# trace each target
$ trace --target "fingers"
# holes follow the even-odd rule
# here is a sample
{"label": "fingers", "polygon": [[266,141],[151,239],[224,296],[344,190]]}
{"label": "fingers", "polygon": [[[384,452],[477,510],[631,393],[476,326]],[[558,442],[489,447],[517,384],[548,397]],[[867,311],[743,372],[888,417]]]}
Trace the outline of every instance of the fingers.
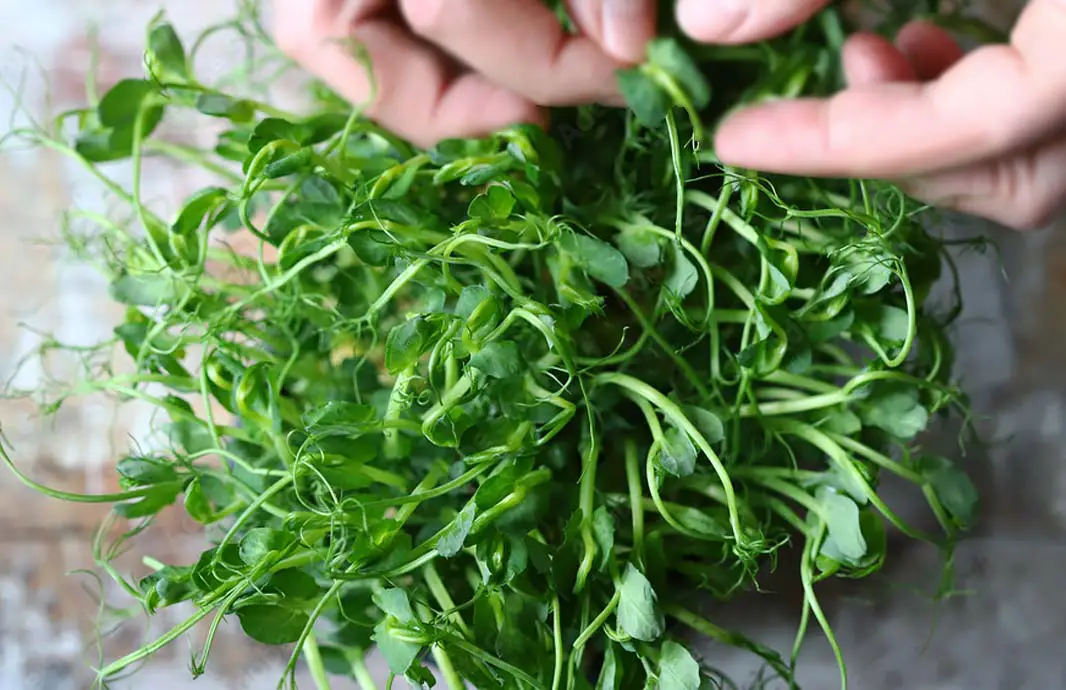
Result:
{"label": "fingers", "polygon": [[[350,14],[342,16],[340,0],[309,2],[305,0],[276,0],[276,36],[279,46],[303,66],[356,106],[364,105],[369,116],[384,123],[397,134],[420,146],[429,146],[446,137],[480,136],[503,127],[522,122],[540,122],[544,116],[532,102],[476,74],[456,75],[439,53],[419,42],[397,23],[376,13],[390,2],[363,0],[349,4]],[[353,43],[360,45],[371,58],[372,79],[365,66],[353,57]]]}
{"label": "fingers", "polygon": [[821,176],[896,177],[926,173],[939,168],[960,166],[1021,148],[1046,137],[1058,126],[1066,109],[1066,62],[1059,56],[1049,63],[1032,61],[1034,55],[1044,55],[1045,45],[1059,43],[1066,34],[1066,4],[1060,0],[1032,0],[1026,10],[1026,20],[1015,33],[1015,41],[1025,38],[1028,43],[985,47],[956,62],[934,82],[863,84],[825,100],[807,100],[772,103],[738,113],[721,125],[715,140],[720,158],[730,164],[767,171]]}
{"label": "fingers", "polygon": [[1011,228],[1025,230],[1045,227],[1066,205],[1066,134],[1046,145],[1012,156],[925,177],[903,181],[900,186],[914,197],[935,205],[990,219]]}
{"label": "fingers", "polygon": [[855,36],[845,44],[842,57],[845,72],[849,85],[856,86],[902,81],[914,81],[915,72],[907,58],[891,43],[880,36],[869,34],[861,34]]}
{"label": "fingers", "polygon": [[623,63],[637,63],[644,60],[646,45],[656,35],[656,12],[657,4],[655,0],[570,0],[571,13],[583,33],[597,42],[607,55]]}
{"label": "fingers", "polygon": [[567,35],[556,17],[544,3],[525,0],[400,0],[399,4],[412,30],[454,56],[489,79],[526,96],[538,104],[555,106],[613,100],[617,97],[614,73],[620,64],[604,54],[596,42],[586,36]]}
{"label": "fingers", "polygon": [[927,22],[915,21],[904,26],[897,37],[896,44],[901,54],[905,56],[914,71],[916,80],[926,81],[938,78],[964,56],[962,49],[948,33],[939,27]]}
{"label": "fingers", "polygon": [[682,29],[696,40],[712,43],[732,44],[762,40],[785,32],[808,19],[829,3],[829,0],[678,0],[676,9],[678,21]]}

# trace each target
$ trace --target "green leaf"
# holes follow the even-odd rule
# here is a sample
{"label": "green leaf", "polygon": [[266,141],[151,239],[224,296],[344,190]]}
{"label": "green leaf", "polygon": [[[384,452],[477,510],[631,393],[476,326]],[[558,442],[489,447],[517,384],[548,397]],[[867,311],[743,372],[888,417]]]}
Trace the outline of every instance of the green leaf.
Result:
{"label": "green leaf", "polygon": [[472,526],[476,512],[476,504],[472,500],[463,509],[442,531],[436,545],[437,553],[446,558],[451,558],[461,551]]}
{"label": "green leaf", "polygon": [[905,440],[913,438],[927,427],[929,419],[928,411],[919,403],[917,390],[900,386],[883,386],[875,389],[872,395],[861,402],[858,411],[864,425],[876,427],[897,438]]}
{"label": "green leaf", "polygon": [[277,605],[262,604],[245,607],[237,610],[242,630],[252,639],[263,644],[272,645],[290,644],[298,640],[309,623],[309,616],[304,612]]}
{"label": "green leaf", "polygon": [[219,93],[201,93],[198,97],[196,103],[196,109],[201,113],[208,116],[228,119],[236,123],[247,123],[254,119],[256,112],[254,104],[248,100],[238,99]]}
{"label": "green leaf", "polygon": [[696,268],[686,256],[684,251],[675,244],[671,244],[672,258],[671,269],[664,284],[668,293],[676,299],[681,299],[688,296],[697,286],[699,276]]}
{"label": "green leaf", "polygon": [[616,645],[609,643],[600,670],[595,690],[620,690],[622,681],[624,674],[624,670],[618,660],[618,654]]}
{"label": "green leaf", "polygon": [[130,487],[137,486],[147,486],[176,481],[179,477],[174,465],[164,459],[132,456],[121,459],[116,465],[116,469],[122,480],[124,486]]}
{"label": "green leaf", "polygon": [[655,127],[661,124],[672,104],[670,99],[654,80],[640,68],[636,67],[617,71],[616,76],[618,86],[621,94],[641,125],[648,128]]}
{"label": "green leaf", "polygon": [[407,369],[415,364],[432,346],[431,339],[434,329],[424,317],[416,317],[405,321],[392,329],[387,337],[385,347],[385,366],[390,373],[396,374]]}
{"label": "green leaf", "polygon": [[[152,101],[159,95],[159,88],[154,82],[138,79],[123,79],[111,88],[101,99],[97,107],[99,121],[104,127],[120,130],[133,127],[142,110],[145,111],[145,122],[152,122],[151,115],[162,107]],[[145,136],[151,132],[144,132]]]}
{"label": "green leaf", "polygon": [[649,42],[646,49],[649,63],[661,69],[674,79],[686,92],[696,109],[703,109],[710,103],[711,95],[710,86],[697,65],[675,38],[659,38]]}
{"label": "green leaf", "polygon": [[156,273],[132,274],[126,273],[118,275],[109,287],[109,295],[118,303],[134,306],[146,306],[153,307],[163,305],[173,306],[188,293],[188,288],[179,277],[168,271]]}
{"label": "green leaf", "polygon": [[706,409],[689,405],[683,408],[685,414],[710,445],[718,444],[723,441],[725,437],[725,431],[724,426],[721,420],[718,416]]}
{"label": "green leaf", "polygon": [[264,591],[281,595],[288,604],[290,600],[309,601],[316,600],[323,590],[311,575],[301,570],[293,568],[289,568],[277,572],[272,575]]}
{"label": "green leaf", "polygon": [[274,529],[263,527],[257,527],[248,531],[240,541],[239,552],[240,559],[247,565],[256,565],[274,554],[280,553],[291,545],[294,540],[293,536],[289,533]]}
{"label": "green leaf", "polygon": [[613,517],[605,506],[600,506],[593,512],[592,529],[599,556],[599,565],[601,569],[606,567],[612,557],[615,540],[615,525]]}
{"label": "green leaf", "polygon": [[829,487],[822,487],[817,493],[816,497],[823,509],[828,532],[828,536],[822,547],[823,553],[846,564],[853,564],[861,562],[867,552],[867,545],[861,529],[859,508],[853,500]]}
{"label": "green leaf", "polygon": [[201,524],[209,524],[217,520],[211,507],[203,491],[200,479],[196,477],[188,486],[185,492],[184,507],[190,518]]}
{"label": "green leaf", "polygon": [[673,641],[666,641],[662,645],[658,671],[660,686],[660,690],[699,690],[701,685],[701,675],[699,665],[685,647]]}
{"label": "green leaf", "polygon": [[516,344],[512,341],[499,342],[494,340],[470,357],[470,366],[493,378],[505,380],[518,376],[523,371],[523,364]]}
{"label": "green leaf", "polygon": [[571,232],[565,232],[560,236],[559,245],[589,276],[612,287],[621,288],[628,282],[628,265],[624,255],[609,244],[588,235]]}
{"label": "green leaf", "polygon": [[638,228],[627,228],[619,233],[615,238],[615,242],[629,263],[640,268],[650,268],[655,266],[661,261],[662,253],[659,237],[652,232]]}
{"label": "green leaf", "polygon": [[658,457],[659,463],[665,471],[676,477],[685,477],[691,475],[695,470],[697,451],[688,434],[676,427],[672,426],[664,434]]}
{"label": "green leaf", "polygon": [[969,476],[955,465],[951,460],[945,457],[927,455],[919,458],[916,463],[916,468],[931,488],[943,507],[953,519],[957,527],[964,529],[971,527],[976,521],[980,502],[979,492]]}
{"label": "green leaf", "polygon": [[159,80],[168,83],[181,84],[187,82],[190,77],[186,54],[182,42],[170,23],[160,23],[151,28],[148,38],[148,47],[146,59],[150,73]]}
{"label": "green leaf", "polygon": [[468,214],[471,218],[476,218],[488,223],[507,220],[510,216],[515,206],[515,197],[506,187],[499,185],[492,185],[486,191],[476,196],[469,205]]}
{"label": "green leaf", "polygon": [[306,412],[303,417],[304,426],[308,431],[320,434],[334,432],[352,434],[363,432],[377,421],[377,412],[372,405],[335,400]]}
{"label": "green leaf", "polygon": [[385,660],[390,672],[401,676],[405,674],[414,662],[421,650],[420,646],[397,637],[394,633],[394,629],[391,622],[387,619],[382,621],[375,627],[373,639]]}
{"label": "green leaf", "polygon": [[631,638],[647,642],[652,642],[661,636],[665,628],[665,618],[658,605],[657,597],[649,581],[633,564],[629,564],[622,579],[617,614],[618,626]]}
{"label": "green leaf", "polygon": [[414,616],[407,593],[403,590],[398,588],[388,588],[374,594],[373,599],[374,604],[387,614],[402,623],[410,623],[414,620]]}

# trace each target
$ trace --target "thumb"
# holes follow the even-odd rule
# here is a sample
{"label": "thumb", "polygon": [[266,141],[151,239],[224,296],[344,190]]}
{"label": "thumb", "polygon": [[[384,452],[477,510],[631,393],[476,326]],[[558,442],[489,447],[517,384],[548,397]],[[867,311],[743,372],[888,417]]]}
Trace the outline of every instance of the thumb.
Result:
{"label": "thumb", "polygon": [[677,6],[677,18],[682,29],[694,39],[705,42],[726,44],[753,42],[776,36],[789,30],[808,19],[828,4],[830,0],[679,0]]}

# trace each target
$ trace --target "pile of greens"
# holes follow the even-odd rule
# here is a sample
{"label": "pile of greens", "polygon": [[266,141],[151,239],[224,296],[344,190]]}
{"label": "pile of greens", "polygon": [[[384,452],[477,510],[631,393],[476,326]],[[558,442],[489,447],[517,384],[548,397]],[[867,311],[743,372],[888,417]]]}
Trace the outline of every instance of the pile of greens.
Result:
{"label": "pile of greens", "polygon": [[[303,658],[321,690],[336,673],[373,688],[363,655],[377,647],[394,675],[418,687],[693,690],[732,686],[687,644],[693,633],[762,656],[773,675],[793,688],[796,656],[813,617],[843,658],[817,600],[816,583],[828,577],[865,577],[883,565],[889,528],[949,551],[976,511],[975,488],[949,459],[922,453],[915,438],[939,415],[968,412],[952,376],[952,349],[945,332],[959,306],[936,313],[925,304],[945,265],[946,245],[923,229],[919,206],[889,184],[760,176],[718,164],[706,134],[727,110],[765,98],[833,92],[843,85],[837,56],[847,29],[833,7],[785,37],[749,47],[690,46],[675,29],[649,46],[647,63],[618,75],[630,109],[583,107],[555,111],[549,131],[524,126],[419,151],[383,130],[319,85],[313,114],[296,115],[196,79],[193,53],[160,16],[149,27],[145,77],[126,79],[49,128],[22,129],[15,134],[78,160],[130,211],[126,219],[74,213],[97,224],[92,236],[67,235],[81,256],[106,272],[113,300],[129,307],[111,339],[90,352],[124,351],[136,366],[122,374],[81,348],[86,376],[43,408],[51,414],[72,396],[101,392],[155,406],[169,447],[120,459],[121,493],[86,497],[42,487],[4,460],[29,485],[61,499],[107,503],[135,528],[114,544],[96,543],[97,562],[149,613],[192,601],[194,615],[150,644],[98,669],[102,684],[203,623],[208,639],[192,670],[202,674],[219,624],[234,617],[250,639],[293,648],[290,670]],[[702,593],[718,601],[756,588],[783,549],[798,549],[805,604],[794,651],[774,651],[703,618],[692,608]],[[182,509],[215,537],[196,563],[164,563],[147,556],[141,578],[129,580],[111,561],[160,512]],[[175,217],[161,217],[141,198],[141,161],[160,154],[203,167],[220,181],[189,196]],[[942,530],[930,535],[904,522],[877,493],[886,471],[923,493]],[[212,151],[157,138],[158,126],[180,109],[227,126]],[[237,30],[260,50],[268,40],[254,17],[211,30]],[[254,234],[261,250],[249,256],[227,248],[226,237],[237,230]],[[135,180],[128,190],[108,175],[109,163],[133,160]]]}

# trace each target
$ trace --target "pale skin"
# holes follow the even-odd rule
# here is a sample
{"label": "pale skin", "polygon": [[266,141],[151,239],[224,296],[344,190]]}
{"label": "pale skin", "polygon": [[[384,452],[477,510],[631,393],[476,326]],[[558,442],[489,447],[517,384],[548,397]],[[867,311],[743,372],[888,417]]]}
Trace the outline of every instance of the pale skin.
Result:
{"label": "pale skin", "polygon": [[[1066,206],[1066,0],[1030,0],[1006,44],[987,46],[965,54],[949,35],[928,23],[911,22],[892,42],[865,33],[850,37],[842,57],[850,86],[831,98],[781,101],[739,111],[716,131],[714,146],[723,163],[765,172],[891,180],[930,204],[984,217],[1018,229],[1043,227]],[[541,0],[275,0],[275,33],[282,49],[385,127],[424,147],[446,137],[482,135],[517,122],[544,123],[545,107],[592,103],[619,104],[613,71],[641,59],[645,43],[655,35],[655,0],[570,0],[570,10],[582,33],[568,36]],[[695,40],[736,45],[768,38],[789,30],[821,9],[828,0],[682,0],[676,4],[679,23]],[[351,39],[361,44],[373,61],[377,91],[373,93],[363,66],[351,56]]]}

